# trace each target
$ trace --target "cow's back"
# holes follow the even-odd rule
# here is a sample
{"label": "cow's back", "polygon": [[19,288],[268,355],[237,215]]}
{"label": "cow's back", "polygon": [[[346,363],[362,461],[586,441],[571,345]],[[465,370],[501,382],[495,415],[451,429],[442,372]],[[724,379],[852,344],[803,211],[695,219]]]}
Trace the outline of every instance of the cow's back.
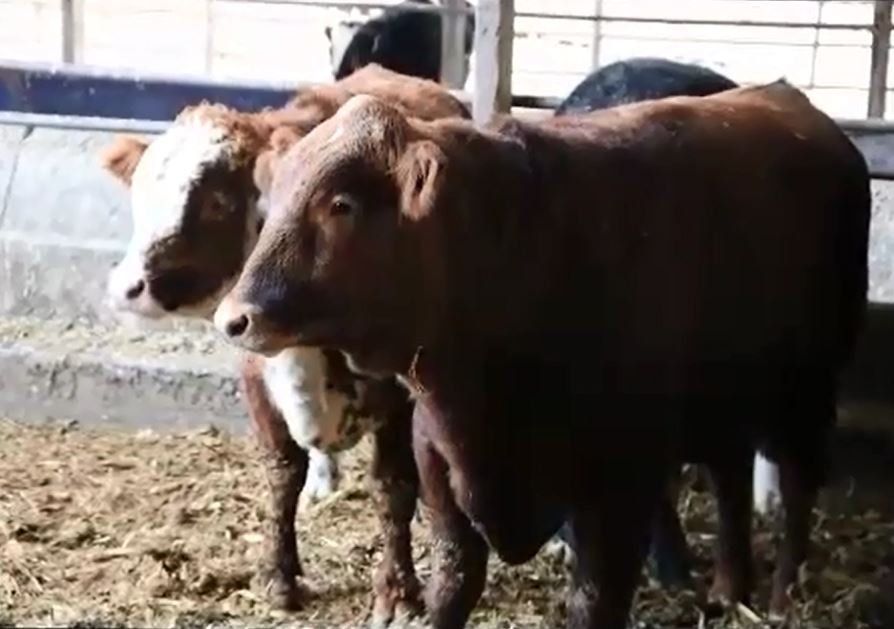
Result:
{"label": "cow's back", "polygon": [[692,64],[684,64],[661,58],[632,58],[610,64],[591,73],[566,97],[555,111],[556,115],[584,113],[630,103],[672,96],[703,96],[738,87],[734,81],[708,68]]}
{"label": "cow's back", "polygon": [[[861,155],[830,119],[811,106],[801,93],[782,82],[759,88],[745,88],[702,99],[682,98],[627,106],[574,119],[557,118],[519,131],[535,171],[548,189],[529,193],[532,198],[549,199],[535,229],[569,253],[558,257],[546,247],[540,253],[566,267],[539,274],[560,303],[567,297],[568,308],[556,308],[543,316],[558,329],[582,329],[596,320],[601,331],[597,343],[605,360],[660,368],[685,363],[715,378],[723,375],[722,363],[735,356],[738,368],[750,363],[757,371],[773,360],[831,364],[849,354],[865,302],[867,237],[870,206],[867,166]],[[531,255],[530,265],[544,264]],[[690,377],[675,371],[675,378]]]}
{"label": "cow's back", "polygon": [[399,74],[378,64],[372,63],[351,74],[337,84],[351,96],[359,94],[368,94],[386,101],[403,109],[407,115],[426,120],[433,120],[446,117],[454,117],[471,118],[468,109],[445,88],[432,80]]}

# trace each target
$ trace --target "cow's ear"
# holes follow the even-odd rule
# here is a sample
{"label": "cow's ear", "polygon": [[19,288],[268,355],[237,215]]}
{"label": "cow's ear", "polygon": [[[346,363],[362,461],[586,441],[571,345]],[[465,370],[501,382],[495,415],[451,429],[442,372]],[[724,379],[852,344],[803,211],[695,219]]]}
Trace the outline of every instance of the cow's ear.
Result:
{"label": "cow's ear", "polygon": [[253,178],[255,186],[263,195],[269,193],[274,171],[283,154],[296,142],[300,139],[301,135],[299,130],[289,127],[281,127],[274,130],[269,140],[268,148],[259,154],[255,161],[253,172]]}
{"label": "cow's ear", "polygon": [[410,143],[397,165],[397,175],[401,191],[401,214],[413,220],[419,220],[427,216],[432,211],[443,183],[446,167],[446,158],[441,149],[431,140],[421,140]]}
{"label": "cow's ear", "polygon": [[119,135],[101,152],[100,160],[103,167],[128,186],[131,184],[132,176],[148,144],[145,140],[132,136]]}
{"label": "cow's ear", "polygon": [[278,160],[278,156],[273,149],[269,149],[260,154],[256,159],[253,172],[253,177],[254,185],[262,195],[268,195],[272,181],[274,168]]}

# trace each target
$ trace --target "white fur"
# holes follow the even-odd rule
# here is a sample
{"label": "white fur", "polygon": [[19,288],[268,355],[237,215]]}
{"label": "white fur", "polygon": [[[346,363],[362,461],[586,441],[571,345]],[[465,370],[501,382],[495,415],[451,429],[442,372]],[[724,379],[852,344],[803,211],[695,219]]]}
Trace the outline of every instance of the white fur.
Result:
{"label": "white fur", "polygon": [[354,36],[362,26],[362,22],[350,21],[339,21],[330,25],[330,36],[329,34],[331,71],[334,76],[344,57],[346,51]]}
{"label": "white fur", "polygon": [[[145,317],[156,319],[166,313],[145,289],[138,299],[128,300],[124,294],[145,275],[145,256],[150,246],[177,231],[181,226],[189,193],[207,165],[223,157],[231,149],[225,130],[199,116],[190,116],[176,123],[166,132],[151,142],[143,154],[133,174],[131,185],[131,204],[133,223],[133,232],[124,257],[110,274],[107,290],[107,301],[115,310],[134,312]],[[211,316],[209,311],[231,287],[226,286],[214,297],[190,312],[181,312],[177,314],[197,316]]]}
{"label": "white fur", "polygon": [[780,503],[779,474],[777,465],[767,459],[759,453],[755,455],[753,478],[754,507],[757,512],[765,515]]}
{"label": "white fur", "polygon": [[325,381],[324,360],[320,350],[304,348],[285,349],[275,356],[265,359],[263,378],[270,397],[285,419],[291,436],[303,448],[313,447],[322,450],[334,449],[340,442],[339,425],[344,400],[339,396],[333,396],[330,401],[325,394]]}
{"label": "white fur", "polygon": [[337,489],[340,479],[340,474],[335,454],[323,452],[311,447],[308,451],[309,457],[309,462],[306,480],[299,499],[299,510],[304,511],[312,504],[329,496]]}

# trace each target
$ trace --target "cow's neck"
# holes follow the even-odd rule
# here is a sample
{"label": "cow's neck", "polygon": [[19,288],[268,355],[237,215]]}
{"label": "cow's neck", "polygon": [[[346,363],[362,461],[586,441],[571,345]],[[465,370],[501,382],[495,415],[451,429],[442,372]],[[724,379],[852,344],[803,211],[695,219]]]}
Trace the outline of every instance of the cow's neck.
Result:
{"label": "cow's neck", "polygon": [[[526,144],[524,128],[495,133],[454,126],[455,132],[463,136],[446,143],[451,166],[440,204],[431,216],[432,228],[420,230],[422,243],[414,253],[428,275],[420,280],[419,301],[425,304],[421,312],[414,313],[414,337],[405,339],[401,347],[402,371],[409,385],[425,391],[437,390],[440,382],[471,381],[478,377],[476,370],[487,370],[494,357],[510,360],[517,348],[528,347],[528,357],[539,355],[546,361],[556,360],[553,340],[557,330],[548,325],[557,315],[551,303],[564,289],[557,282],[566,252],[548,247],[555,242],[548,232],[564,229],[545,195],[544,180],[551,165],[539,161]],[[453,153],[449,146],[463,147]],[[413,364],[415,377],[408,373]]]}

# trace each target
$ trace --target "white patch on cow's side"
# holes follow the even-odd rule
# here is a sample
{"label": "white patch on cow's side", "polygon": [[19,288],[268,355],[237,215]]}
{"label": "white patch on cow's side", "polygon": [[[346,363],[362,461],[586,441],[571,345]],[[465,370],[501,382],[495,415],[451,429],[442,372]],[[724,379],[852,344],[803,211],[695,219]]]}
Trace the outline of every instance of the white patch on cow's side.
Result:
{"label": "white patch on cow's side", "polygon": [[340,426],[344,401],[337,398],[326,399],[324,359],[320,350],[304,348],[291,348],[265,360],[263,378],[271,399],[285,420],[292,438],[304,449],[316,448],[325,451],[337,449],[341,441]]}
{"label": "white patch on cow's side", "polygon": [[309,458],[306,480],[299,499],[298,507],[299,511],[305,511],[313,504],[328,497],[337,489],[340,479],[340,474],[335,454],[324,452],[311,447],[308,452]]}
{"label": "white patch on cow's side", "polygon": [[765,515],[780,504],[779,474],[777,465],[767,459],[759,453],[756,453],[754,463],[753,482],[754,508],[760,514]]}

